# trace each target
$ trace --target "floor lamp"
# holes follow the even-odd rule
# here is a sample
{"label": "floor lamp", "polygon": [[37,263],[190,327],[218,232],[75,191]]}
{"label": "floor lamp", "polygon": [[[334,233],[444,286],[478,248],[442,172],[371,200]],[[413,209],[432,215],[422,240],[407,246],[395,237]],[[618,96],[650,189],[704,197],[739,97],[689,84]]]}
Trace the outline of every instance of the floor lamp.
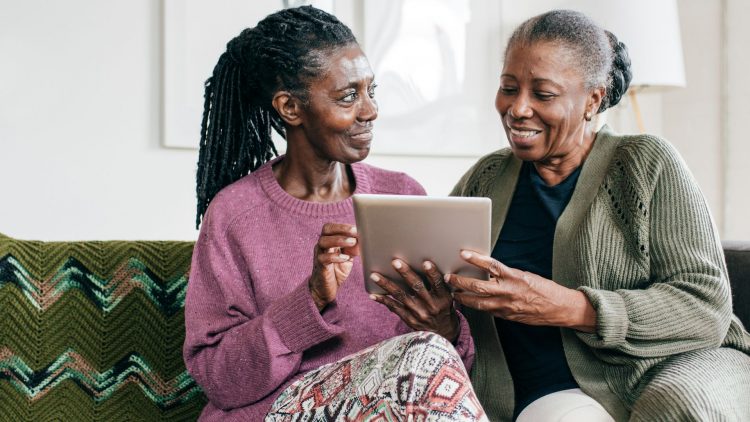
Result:
{"label": "floor lamp", "polygon": [[685,76],[677,0],[649,0],[609,1],[570,0],[571,7],[587,14],[605,28],[613,32],[628,48],[632,62],[633,78],[629,92],[629,101],[639,132],[645,132],[646,130],[638,99],[639,92],[657,92],[668,88],[685,86]]}

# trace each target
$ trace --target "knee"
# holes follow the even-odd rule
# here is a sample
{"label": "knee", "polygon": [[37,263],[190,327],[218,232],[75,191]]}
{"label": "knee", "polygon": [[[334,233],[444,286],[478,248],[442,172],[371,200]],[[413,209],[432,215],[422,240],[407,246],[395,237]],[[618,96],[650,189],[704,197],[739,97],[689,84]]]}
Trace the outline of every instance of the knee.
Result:
{"label": "knee", "polygon": [[647,421],[674,420],[687,421],[707,419],[706,409],[702,409],[706,404],[699,398],[695,397],[695,391],[688,391],[679,381],[655,379],[651,381],[643,390],[633,406],[631,416],[631,421]]}
{"label": "knee", "polygon": [[[640,395],[633,405],[631,416],[632,420],[678,420],[691,421],[714,420],[745,420],[749,415],[744,404],[740,404],[750,391],[750,372],[740,363],[749,361],[742,353],[728,349],[713,349],[686,353],[674,356],[652,370],[642,386]],[[739,355],[741,359],[735,359]]]}
{"label": "knee", "polygon": [[459,363],[463,367],[462,361],[456,350],[448,340],[441,336],[432,332],[420,331],[411,333],[401,336],[406,345],[404,352],[407,361],[419,361],[421,364],[440,365],[446,362],[454,362]]}

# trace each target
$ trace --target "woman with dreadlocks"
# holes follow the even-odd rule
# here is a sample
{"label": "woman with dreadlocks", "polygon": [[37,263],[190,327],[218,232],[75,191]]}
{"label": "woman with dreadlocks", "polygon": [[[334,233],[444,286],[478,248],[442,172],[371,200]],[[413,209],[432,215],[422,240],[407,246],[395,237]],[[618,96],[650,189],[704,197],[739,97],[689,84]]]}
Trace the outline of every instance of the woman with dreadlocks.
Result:
{"label": "woman with dreadlocks", "polygon": [[[206,85],[197,179],[199,237],[195,246],[185,307],[186,339],[183,352],[187,367],[209,399],[201,420],[360,420],[375,417],[439,420],[486,420],[465,373],[473,358],[473,344],[466,320],[458,313],[438,271],[430,262],[425,264],[430,289],[404,262],[393,263],[415,291],[396,292],[390,284],[392,297],[367,297],[361,267],[352,263],[359,252],[350,195],[355,193],[424,194],[423,188],[410,177],[360,163],[369,154],[373,123],[377,116],[372,69],[349,28],[329,14],[308,6],[277,11],[229,42]],[[270,135],[273,129],[287,140],[287,154],[278,157]]]}

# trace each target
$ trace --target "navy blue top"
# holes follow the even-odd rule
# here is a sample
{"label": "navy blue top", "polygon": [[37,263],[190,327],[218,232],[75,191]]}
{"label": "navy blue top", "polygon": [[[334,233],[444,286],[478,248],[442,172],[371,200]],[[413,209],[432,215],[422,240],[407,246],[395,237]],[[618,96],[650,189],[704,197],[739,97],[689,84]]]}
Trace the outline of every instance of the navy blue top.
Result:
{"label": "navy blue top", "polygon": [[[580,171],[580,166],[560,184],[548,187],[531,163],[524,161],[506,219],[491,256],[508,266],[537,274],[548,279],[552,278],[552,258],[554,235],[556,223],[569,201],[575,187]],[[515,396],[514,419],[529,404],[540,397],[554,392],[578,387],[567,364],[563,349],[559,327],[535,326],[495,318],[497,329],[514,384]]]}

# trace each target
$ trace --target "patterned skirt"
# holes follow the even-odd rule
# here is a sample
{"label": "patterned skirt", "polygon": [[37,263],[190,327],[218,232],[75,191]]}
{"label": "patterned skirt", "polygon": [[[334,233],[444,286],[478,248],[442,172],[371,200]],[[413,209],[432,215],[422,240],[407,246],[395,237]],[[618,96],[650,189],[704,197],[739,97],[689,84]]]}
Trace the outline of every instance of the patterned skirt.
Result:
{"label": "patterned skirt", "polygon": [[269,422],[288,421],[482,421],[488,420],[473,390],[461,359],[451,344],[441,336],[426,332],[415,332],[387,340],[331,364],[325,365],[309,373],[286,388],[274,403],[265,420]]}

